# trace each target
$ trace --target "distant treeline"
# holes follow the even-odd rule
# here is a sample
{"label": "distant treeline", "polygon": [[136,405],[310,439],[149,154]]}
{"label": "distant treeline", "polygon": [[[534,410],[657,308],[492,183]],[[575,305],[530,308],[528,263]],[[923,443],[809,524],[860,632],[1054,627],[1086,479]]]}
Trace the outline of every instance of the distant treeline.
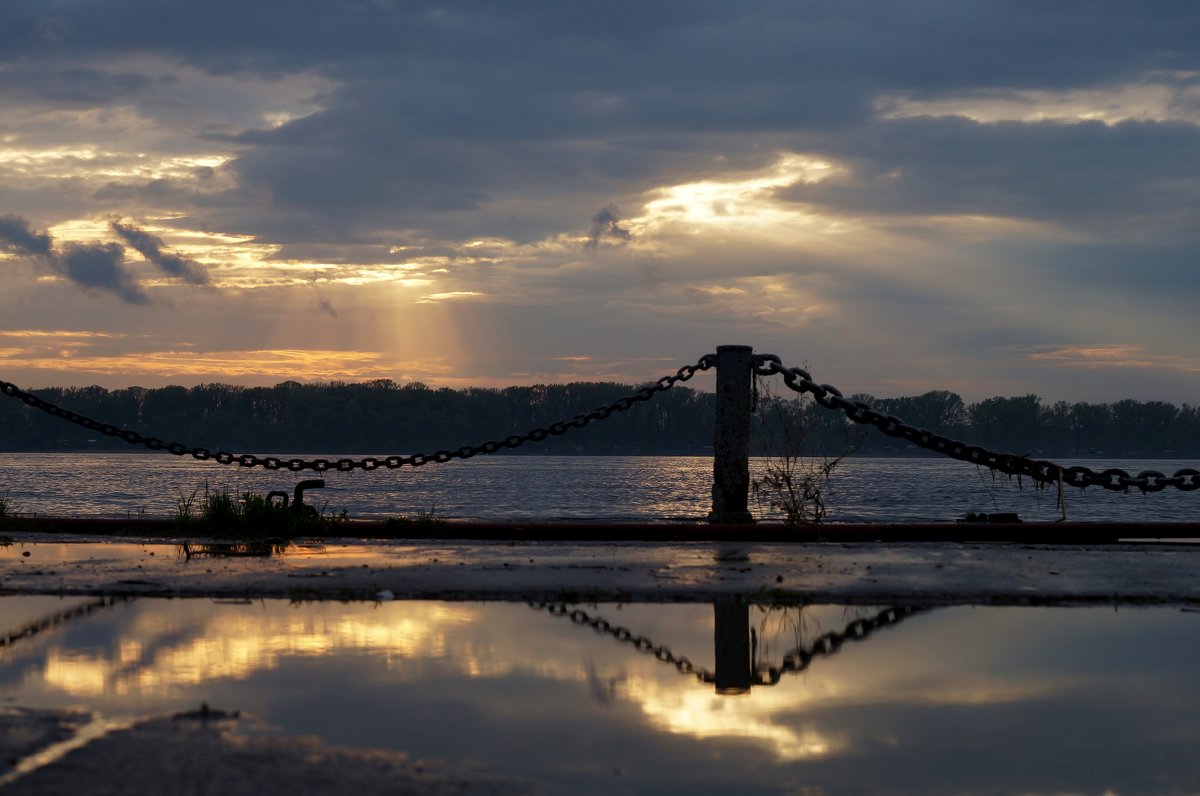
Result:
{"label": "distant treeline", "polygon": [[[502,388],[431,389],[422,383],[375,382],[304,384],[291,381],[271,387],[245,387],[217,384],[149,389],[51,388],[36,391],[41,398],[97,420],[186,445],[240,453],[401,454],[459,448],[524,432],[584,413],[635,391],[633,385],[587,382]],[[1039,396],[997,397],[967,405],[953,392],[933,391],[914,397],[876,399],[869,396],[853,396],[907,422],[964,441],[1012,453],[1067,457],[1163,457],[1200,458],[1200,408],[1161,402],[1067,403],[1043,404]],[[519,449],[523,453],[653,454],[703,454],[712,450],[714,395],[677,386],[608,419]],[[853,445],[863,455],[913,455],[921,453],[906,442],[848,422],[842,415],[805,400],[800,404],[765,394],[754,417],[756,453],[779,452],[801,437],[804,453],[837,454]],[[144,450],[60,420],[12,399],[0,399],[0,450]]]}

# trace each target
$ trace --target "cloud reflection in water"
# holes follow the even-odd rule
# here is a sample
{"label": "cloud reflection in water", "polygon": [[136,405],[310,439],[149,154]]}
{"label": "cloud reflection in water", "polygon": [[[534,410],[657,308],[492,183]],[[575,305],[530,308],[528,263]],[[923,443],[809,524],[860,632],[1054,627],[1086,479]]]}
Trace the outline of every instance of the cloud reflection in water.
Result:
{"label": "cloud reflection in water", "polygon": [[[319,735],[332,744],[393,748],[551,779],[577,792],[606,792],[614,777],[638,790],[771,792],[802,781],[815,788],[875,790],[886,780],[895,792],[1102,792],[1157,792],[1200,787],[1200,768],[1193,763],[1199,670],[1194,615],[1172,610],[946,608],[917,615],[814,660],[808,670],[731,697],[612,637],[523,605],[421,602],[290,604],[279,600],[233,605],[192,600],[126,602],[0,650],[0,699],[28,707],[85,706],[110,717],[167,712],[204,702],[254,713],[290,733]],[[715,668],[713,607],[706,605],[600,605],[586,610],[669,648],[706,670]],[[811,605],[805,608],[749,608],[760,663],[778,666],[783,653],[865,614],[865,610]],[[25,598],[0,598],[5,608]]]}

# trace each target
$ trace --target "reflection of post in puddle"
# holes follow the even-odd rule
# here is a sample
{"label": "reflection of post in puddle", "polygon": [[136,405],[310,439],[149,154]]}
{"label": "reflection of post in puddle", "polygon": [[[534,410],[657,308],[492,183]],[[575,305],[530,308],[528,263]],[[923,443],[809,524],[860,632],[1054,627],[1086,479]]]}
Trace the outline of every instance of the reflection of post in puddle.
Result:
{"label": "reflection of post in puddle", "polygon": [[[794,648],[784,655],[779,666],[758,661],[758,636],[750,621],[751,604],[734,597],[714,601],[714,646],[715,672],[695,665],[685,656],[675,654],[665,644],[656,644],[649,638],[563,603],[530,603],[531,607],[547,610],[551,615],[568,618],[576,625],[590,627],[676,668],[682,674],[693,676],[701,682],[713,685],[719,695],[736,695],[749,693],[753,686],[772,686],[779,683],[783,675],[804,672],[818,657],[831,657],[839,652],[847,641],[864,641],[877,630],[895,625],[907,618],[931,609],[920,607],[895,606],[886,608],[869,617],[862,617],[849,622],[842,631],[831,631],[821,634],[806,644],[802,638]],[[804,606],[790,606],[783,609],[803,613]],[[796,625],[803,628],[802,618]]]}
{"label": "reflection of post in puddle", "polygon": [[748,693],[751,689],[753,678],[753,665],[751,649],[751,631],[749,617],[750,605],[731,599],[714,601],[714,640],[715,662],[714,684],[718,694],[731,695]]}

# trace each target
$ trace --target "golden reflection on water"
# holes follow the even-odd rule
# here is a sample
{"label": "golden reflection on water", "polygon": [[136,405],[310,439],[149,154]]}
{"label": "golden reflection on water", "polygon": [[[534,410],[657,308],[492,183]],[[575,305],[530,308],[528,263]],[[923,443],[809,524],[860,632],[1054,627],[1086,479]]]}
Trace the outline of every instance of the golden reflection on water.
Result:
{"label": "golden reflection on water", "polygon": [[[520,605],[425,602],[290,605],[281,601],[229,605],[194,601],[135,601],[89,619],[116,633],[105,641],[71,647],[51,635],[40,670],[28,670],[22,688],[49,690],[79,698],[131,698],[166,701],[183,698],[216,681],[245,681],[297,659],[319,659],[375,687],[450,677],[499,680],[515,675],[582,685],[593,701],[610,707],[624,702],[657,731],[698,739],[746,740],[783,762],[837,756],[855,745],[855,736],[821,725],[831,708],[901,698],[907,703],[979,705],[1032,699],[1069,687],[1069,680],[1051,676],[1017,679],[990,670],[956,671],[957,664],[916,644],[892,644],[885,660],[867,650],[874,640],[847,642],[837,656],[818,660],[810,671],[788,675],[775,687],[756,686],[741,696],[720,696],[713,687],[605,634]],[[594,609],[688,653],[698,667],[711,671],[714,623],[712,606],[605,606]],[[752,610],[759,652],[777,660],[787,650],[858,615],[837,607]],[[956,631],[968,651],[980,647],[965,620]],[[909,635],[888,628],[892,641],[903,642]]]}
{"label": "golden reflection on water", "polygon": [[[840,689],[836,678],[823,680],[811,691],[793,688],[755,689],[754,693],[732,699],[630,647],[524,607],[423,602],[336,605],[321,603],[296,606],[273,602],[244,605],[220,605],[190,601],[163,603],[145,601],[125,605],[116,613],[118,636],[107,644],[73,648],[54,644],[46,650],[42,671],[28,675],[46,687],[77,698],[99,697],[169,699],[218,680],[244,681],[257,674],[278,669],[286,659],[362,654],[382,658],[389,682],[418,681],[432,664],[444,675],[498,679],[517,673],[545,680],[585,684],[596,701],[631,704],[656,730],[697,739],[747,739],[770,751],[779,761],[804,760],[835,754],[847,746],[848,738],[821,729],[811,720],[796,724],[793,714],[812,698],[828,700]],[[677,607],[654,632],[675,632],[674,640],[697,656],[697,664],[707,659],[712,638],[711,606]],[[643,615],[635,613],[623,619],[637,624]]]}
{"label": "golden reflection on water", "polygon": [[[187,610],[185,617],[176,611],[141,611],[124,630],[115,650],[98,647],[72,650],[55,647],[48,652],[42,676],[44,682],[74,696],[123,695],[167,696],[185,686],[197,685],[220,678],[243,680],[261,671],[276,669],[284,657],[309,657],[349,651],[383,652],[390,659],[443,658],[448,652],[448,633],[477,620],[478,609],[448,604],[420,603],[418,611],[342,609],[355,612],[331,616],[328,611],[289,609],[283,614],[271,609],[253,613],[217,609]],[[467,668],[482,673],[487,668],[476,664]]]}
{"label": "golden reflection on water", "polygon": [[625,685],[627,695],[659,730],[700,739],[736,737],[753,740],[765,745],[777,759],[788,761],[817,758],[836,753],[847,745],[846,737],[824,732],[808,721],[796,727],[780,719],[781,714],[794,713],[798,707],[795,691],[768,690],[731,698],[721,696],[708,689],[681,689],[659,680],[644,678],[631,678]]}
{"label": "golden reflection on water", "polygon": [[105,693],[112,667],[105,661],[100,661],[83,652],[53,650],[48,657],[42,675],[45,682],[73,696],[94,696]]}
{"label": "golden reflection on water", "polygon": [[[0,649],[0,701],[35,707],[83,707],[111,720],[167,713],[209,703],[245,711],[295,734],[316,734],[332,743],[400,749],[419,755],[461,755],[522,770],[560,769],[591,783],[600,771],[639,772],[658,789],[664,765],[681,787],[707,783],[710,793],[738,792],[746,783],[774,793],[808,780],[816,792],[874,792],[882,776],[913,783],[897,792],[975,792],[1103,792],[1112,782],[1080,781],[1078,772],[1099,766],[1097,775],[1135,783],[1127,792],[1197,792],[1193,750],[1195,674],[1194,614],[1168,610],[949,608],[921,613],[843,642],[836,652],[813,657],[803,671],[784,673],[773,686],[761,679],[740,696],[718,694],[716,638],[728,605],[577,605],[588,617],[553,606],[417,602],[287,604],[281,600],[239,604],[143,599],[113,604]],[[778,672],[783,658],[858,619],[897,613],[835,606],[750,608],[753,660]],[[685,654],[704,675],[686,675],[651,653],[669,645],[674,660]],[[1138,780],[1141,771],[1171,769],[1161,781]],[[639,652],[633,642],[644,635],[655,647]],[[28,615],[17,598],[12,614]],[[959,769],[962,781],[944,780]]]}

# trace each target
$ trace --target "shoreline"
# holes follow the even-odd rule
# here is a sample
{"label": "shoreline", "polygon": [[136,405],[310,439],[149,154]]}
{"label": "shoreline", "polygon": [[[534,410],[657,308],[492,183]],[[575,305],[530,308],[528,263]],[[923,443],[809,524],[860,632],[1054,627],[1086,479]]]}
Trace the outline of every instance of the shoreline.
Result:
{"label": "shoreline", "polygon": [[[871,523],[827,522],[814,525],[789,526],[781,522],[760,522],[749,524],[709,524],[706,520],[637,522],[538,520],[489,521],[442,519],[400,519],[382,520],[352,519],[330,521],[322,530],[320,538],[358,540],[487,541],[590,542],[736,542],[786,544],[829,542],[862,543],[899,542],[1002,542],[1036,544],[1112,544],[1123,540],[1200,539],[1200,522],[1032,522],[962,521]],[[15,534],[62,534],[111,538],[135,537],[227,543],[274,541],[266,539],[206,535],[203,523],[186,526],[172,519],[31,516],[17,515],[0,524],[0,537]]]}
{"label": "shoreline", "polygon": [[234,555],[199,545],[187,556],[179,543],[152,537],[129,537],[98,542],[93,538],[24,533],[0,550],[0,595],[46,594],[115,596],[276,598],[295,600],[471,600],[579,602],[708,602],[726,599],[778,604],[933,605],[1200,605],[1200,579],[1193,574],[1200,551],[1195,546],[1149,542],[1117,544],[1061,544],[1018,542],[907,542],[595,541],[481,540],[410,538],[389,540],[310,539],[278,555]]}

